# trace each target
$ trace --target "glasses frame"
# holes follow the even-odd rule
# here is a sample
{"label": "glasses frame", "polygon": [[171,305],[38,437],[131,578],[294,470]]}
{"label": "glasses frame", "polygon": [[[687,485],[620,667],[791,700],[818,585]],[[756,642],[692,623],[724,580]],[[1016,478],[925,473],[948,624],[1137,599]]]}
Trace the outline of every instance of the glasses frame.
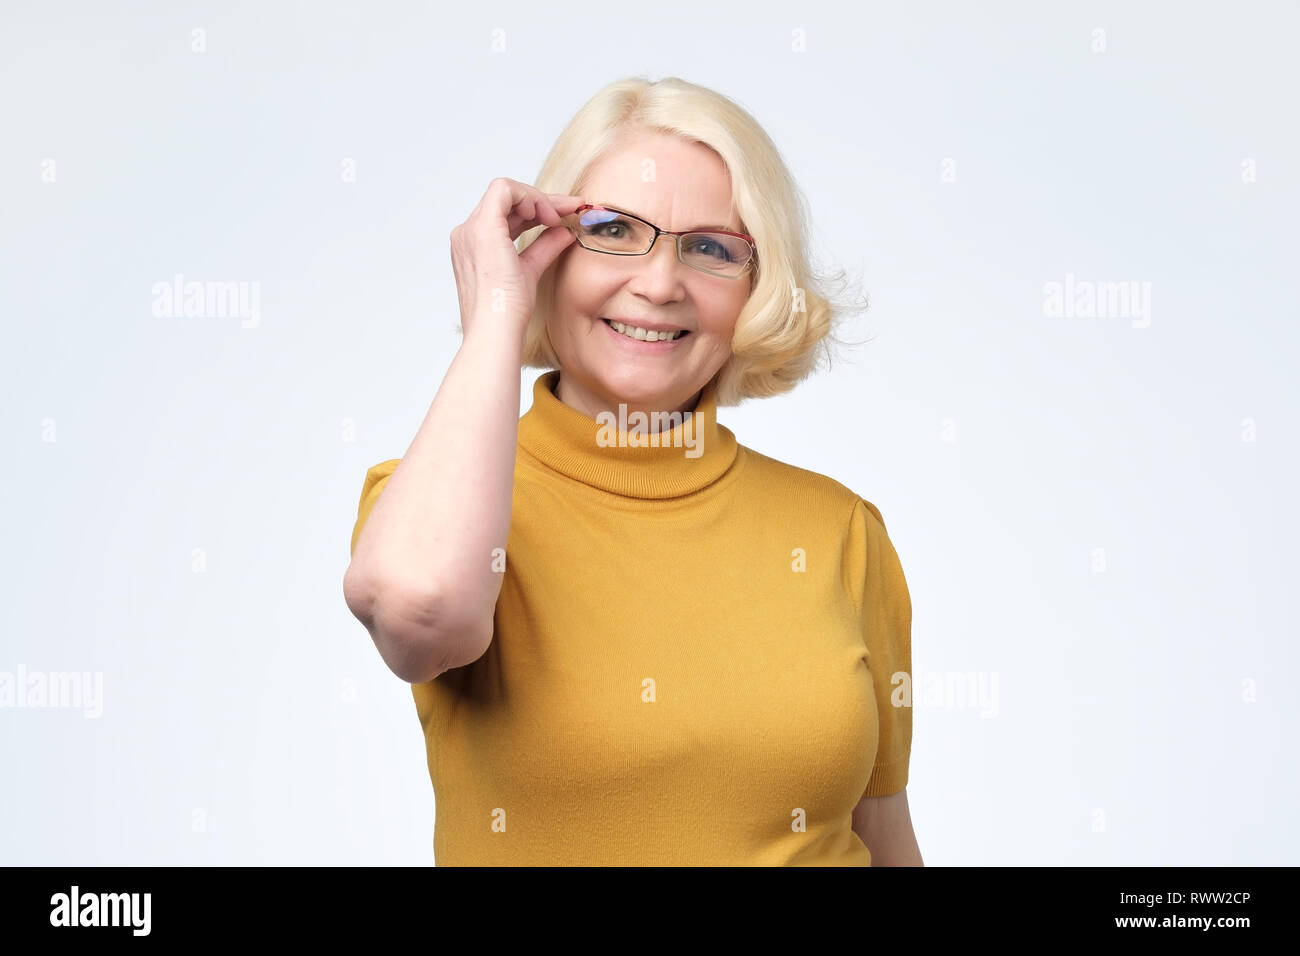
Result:
{"label": "glasses frame", "polygon": [[[756,241],[751,235],[725,230],[693,230],[677,232],[662,229],[645,219],[622,209],[605,204],[582,204],[567,218],[575,218],[585,211],[594,210],[610,212],[641,222],[655,232],[648,249],[641,253],[617,252],[589,247],[582,242],[579,229],[571,224],[568,228],[582,248],[603,254],[623,256],[641,256],[650,254],[660,236],[670,236],[674,240],[678,261],[694,270],[714,277],[733,280],[741,278],[748,274],[753,275],[757,259]],[[738,274],[732,276],[693,266],[683,259],[681,241],[683,237],[690,235],[724,235],[744,240],[750,248],[750,256]]]}

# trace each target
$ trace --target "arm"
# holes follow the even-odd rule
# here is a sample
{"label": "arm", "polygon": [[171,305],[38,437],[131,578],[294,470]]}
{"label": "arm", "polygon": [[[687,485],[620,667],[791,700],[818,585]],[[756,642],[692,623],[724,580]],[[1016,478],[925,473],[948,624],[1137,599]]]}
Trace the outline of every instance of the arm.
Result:
{"label": "arm", "polygon": [[443,671],[478,659],[491,641],[494,610],[503,576],[492,569],[492,549],[506,546],[510,520],[519,405],[519,363],[524,327],[491,314],[480,316],[458,350],[418,432],[374,506],[359,535],[344,580],[344,596],[349,609],[367,627],[385,663],[402,679],[412,683],[430,680]]}
{"label": "arm", "polygon": [[[864,638],[869,654],[869,666],[878,708],[879,735],[872,775],[852,814],[852,828],[871,852],[873,866],[924,866],[910,818],[906,791],[913,727],[911,694],[901,694],[895,687],[899,677],[910,675],[912,611],[910,593],[897,551],[892,544],[878,509],[861,497],[855,510],[849,555],[854,578],[864,582],[857,604],[863,611]],[[865,567],[856,564],[865,557]]]}
{"label": "arm", "polygon": [[863,797],[852,814],[852,829],[863,841],[871,854],[872,866],[924,866],[910,816],[906,788],[894,794],[880,797]]}
{"label": "arm", "polygon": [[[520,366],[526,330],[534,309],[539,276],[574,238],[561,219],[581,203],[581,197],[545,194],[530,185],[497,176],[467,220],[452,230],[450,240],[464,339],[413,442],[391,475],[356,537],[343,587],[348,608],[367,628],[389,669],[412,684],[430,681],[444,671],[479,659],[492,641],[494,609],[504,580],[493,564],[493,551],[506,548],[510,524],[520,396]],[[514,240],[538,224],[544,229],[521,253]]]}

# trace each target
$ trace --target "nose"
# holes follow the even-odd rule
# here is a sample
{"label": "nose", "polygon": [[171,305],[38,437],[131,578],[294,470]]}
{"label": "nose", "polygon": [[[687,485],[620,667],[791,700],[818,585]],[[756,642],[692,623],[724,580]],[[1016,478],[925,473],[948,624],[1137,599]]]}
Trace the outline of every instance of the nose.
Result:
{"label": "nose", "polygon": [[681,297],[683,293],[682,276],[678,270],[688,268],[679,262],[673,236],[659,235],[650,251],[643,256],[627,260],[637,264],[631,275],[629,290],[651,302],[662,304]]}
{"label": "nose", "polygon": [[661,234],[656,237],[650,251],[644,256],[646,271],[653,276],[661,277],[665,280],[675,280],[679,266],[685,267],[680,261],[677,246],[677,237]]}

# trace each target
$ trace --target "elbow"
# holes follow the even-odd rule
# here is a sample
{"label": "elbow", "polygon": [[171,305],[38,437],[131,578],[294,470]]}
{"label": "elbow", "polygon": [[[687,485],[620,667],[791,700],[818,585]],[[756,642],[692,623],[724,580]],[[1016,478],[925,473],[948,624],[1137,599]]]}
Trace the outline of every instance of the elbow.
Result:
{"label": "elbow", "polygon": [[392,672],[405,682],[415,684],[431,681],[448,670],[471,663],[483,655],[492,637],[492,619],[488,617],[485,628],[476,620],[463,622],[443,611],[448,606],[433,599],[412,597],[380,602],[370,632],[381,657]]}
{"label": "elbow", "polygon": [[432,595],[402,589],[377,587],[354,575],[350,567],[344,579],[344,597],[349,608],[368,630],[381,657],[394,674],[408,683],[422,683],[432,680],[447,670],[470,663],[483,655],[492,637],[492,618],[468,614],[458,609],[456,604]]}

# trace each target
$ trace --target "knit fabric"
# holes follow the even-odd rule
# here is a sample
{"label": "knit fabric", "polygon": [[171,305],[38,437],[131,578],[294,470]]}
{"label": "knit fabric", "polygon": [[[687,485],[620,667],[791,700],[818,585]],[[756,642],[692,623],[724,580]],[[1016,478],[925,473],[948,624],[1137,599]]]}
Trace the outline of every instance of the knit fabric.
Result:
{"label": "knit fabric", "polygon": [[[907,785],[911,740],[911,602],[902,569],[878,508],[831,478],[757,454],[717,421],[716,390],[708,386],[687,420],[651,439],[591,418],[561,402],[553,392],[559,373],[551,370],[536,378],[532,406],[519,422],[511,523],[491,645],[478,660],[411,687],[424,738],[435,803],[434,854],[436,865],[870,865],[870,853],[851,827],[851,813],[862,797],[894,794]],[[400,459],[371,466],[364,478],[352,548]]]}

